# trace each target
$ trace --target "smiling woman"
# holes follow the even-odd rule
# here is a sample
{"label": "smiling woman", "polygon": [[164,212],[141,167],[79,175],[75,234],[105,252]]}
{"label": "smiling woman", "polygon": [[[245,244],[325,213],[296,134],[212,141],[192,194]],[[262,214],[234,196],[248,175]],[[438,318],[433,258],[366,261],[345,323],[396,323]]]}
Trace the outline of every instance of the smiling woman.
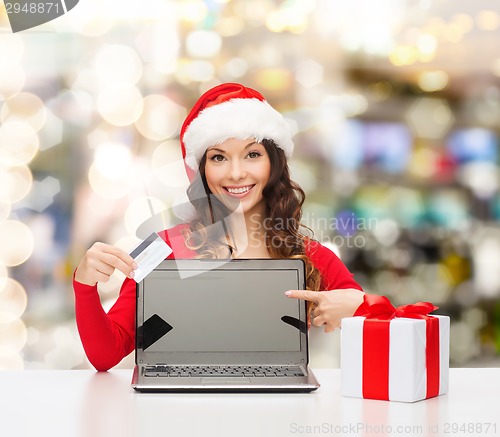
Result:
{"label": "smiling woman", "polygon": [[[306,267],[306,286],[311,292],[305,294],[293,289],[286,296],[310,301],[314,325],[323,326],[328,333],[339,327],[341,318],[352,316],[363,299],[363,293],[349,271],[335,254],[312,238],[311,232],[301,221],[305,193],[290,177],[288,162],[293,150],[292,134],[286,121],[257,91],[239,84],[230,83],[217,86],[203,94],[188,115],[181,129],[181,145],[186,171],[191,183],[186,192],[193,208],[191,220],[159,233],[174,251],[168,258],[274,258],[278,259],[295,258],[302,259]],[[133,350],[135,335],[135,283],[132,279],[137,266],[131,256],[117,248],[97,242],[85,255],[76,269],[74,279],[77,324],[87,356],[98,370],[106,370],[115,365]],[[116,268],[127,276],[122,286],[119,298],[106,315],[99,301],[96,282],[107,281]],[[285,228],[263,225],[284,222],[290,225]]]}

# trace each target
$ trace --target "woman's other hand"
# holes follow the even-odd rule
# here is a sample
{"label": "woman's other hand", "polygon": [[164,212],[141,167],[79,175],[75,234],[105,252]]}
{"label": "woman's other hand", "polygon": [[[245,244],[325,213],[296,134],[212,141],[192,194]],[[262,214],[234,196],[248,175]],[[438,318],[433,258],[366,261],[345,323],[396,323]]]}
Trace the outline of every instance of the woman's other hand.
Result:
{"label": "woman's other hand", "polygon": [[313,309],[311,312],[312,320],[312,324],[316,326],[325,326],[325,332],[331,332],[340,327],[341,319],[345,317],[352,317],[356,310],[363,301],[364,292],[356,289],[338,289],[336,290],[322,291],[290,290],[285,293],[290,298],[302,299],[312,303]]}
{"label": "woman's other hand", "polygon": [[100,242],[96,242],[86,253],[78,265],[75,275],[75,280],[80,283],[93,286],[98,282],[107,282],[116,268],[130,278],[133,278],[134,272],[137,266],[134,260],[129,254],[122,250],[113,246]]}

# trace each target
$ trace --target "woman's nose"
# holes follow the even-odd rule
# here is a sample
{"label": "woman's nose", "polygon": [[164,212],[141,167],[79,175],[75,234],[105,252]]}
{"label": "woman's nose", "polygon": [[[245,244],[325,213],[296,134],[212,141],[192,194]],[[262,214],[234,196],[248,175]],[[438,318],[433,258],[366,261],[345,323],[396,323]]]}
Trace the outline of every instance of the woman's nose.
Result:
{"label": "woman's nose", "polygon": [[236,160],[232,160],[230,166],[230,177],[234,180],[240,180],[244,178],[245,176],[245,170],[243,165],[238,161]]}

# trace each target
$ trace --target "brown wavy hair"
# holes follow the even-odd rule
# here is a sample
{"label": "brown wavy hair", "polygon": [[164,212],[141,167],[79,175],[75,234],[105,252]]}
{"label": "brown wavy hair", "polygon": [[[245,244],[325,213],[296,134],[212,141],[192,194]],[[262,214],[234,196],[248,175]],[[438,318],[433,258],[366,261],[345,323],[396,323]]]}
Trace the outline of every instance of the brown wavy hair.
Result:
{"label": "brown wavy hair", "polygon": [[[301,223],[302,213],[302,208],[305,198],[305,193],[299,185],[291,180],[288,164],[284,152],[272,140],[266,139],[260,141],[267,151],[271,165],[270,179],[262,191],[266,206],[264,224],[266,245],[271,257],[279,259],[292,258],[302,259],[305,263],[306,269],[306,289],[320,291],[321,276],[319,272],[310,261],[305,252],[306,241],[312,238],[312,231],[306,226]],[[184,231],[186,246],[198,253],[198,258],[231,258],[235,248],[230,245],[231,230],[224,227],[223,219],[232,212],[211,193],[206,181],[205,171],[206,157],[206,152],[200,161],[199,172],[200,177],[196,177],[187,189],[188,198],[195,208],[198,214],[197,219],[190,223],[190,228]]]}

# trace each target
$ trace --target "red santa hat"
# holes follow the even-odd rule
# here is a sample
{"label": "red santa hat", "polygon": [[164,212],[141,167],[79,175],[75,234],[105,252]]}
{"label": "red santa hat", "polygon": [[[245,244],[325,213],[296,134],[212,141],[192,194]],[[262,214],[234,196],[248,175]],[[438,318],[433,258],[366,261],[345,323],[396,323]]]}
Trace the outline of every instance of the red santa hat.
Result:
{"label": "red santa hat", "polygon": [[219,144],[230,138],[246,139],[254,138],[258,141],[265,139],[271,139],[280,148],[284,151],[287,158],[292,155],[293,149],[292,133],[289,126],[281,114],[272,107],[258,91],[236,83],[224,83],[209,90],[200,97],[188,115],[181,128],[180,137],[182,152],[188,176],[191,181],[198,170],[199,164],[207,148]]}

